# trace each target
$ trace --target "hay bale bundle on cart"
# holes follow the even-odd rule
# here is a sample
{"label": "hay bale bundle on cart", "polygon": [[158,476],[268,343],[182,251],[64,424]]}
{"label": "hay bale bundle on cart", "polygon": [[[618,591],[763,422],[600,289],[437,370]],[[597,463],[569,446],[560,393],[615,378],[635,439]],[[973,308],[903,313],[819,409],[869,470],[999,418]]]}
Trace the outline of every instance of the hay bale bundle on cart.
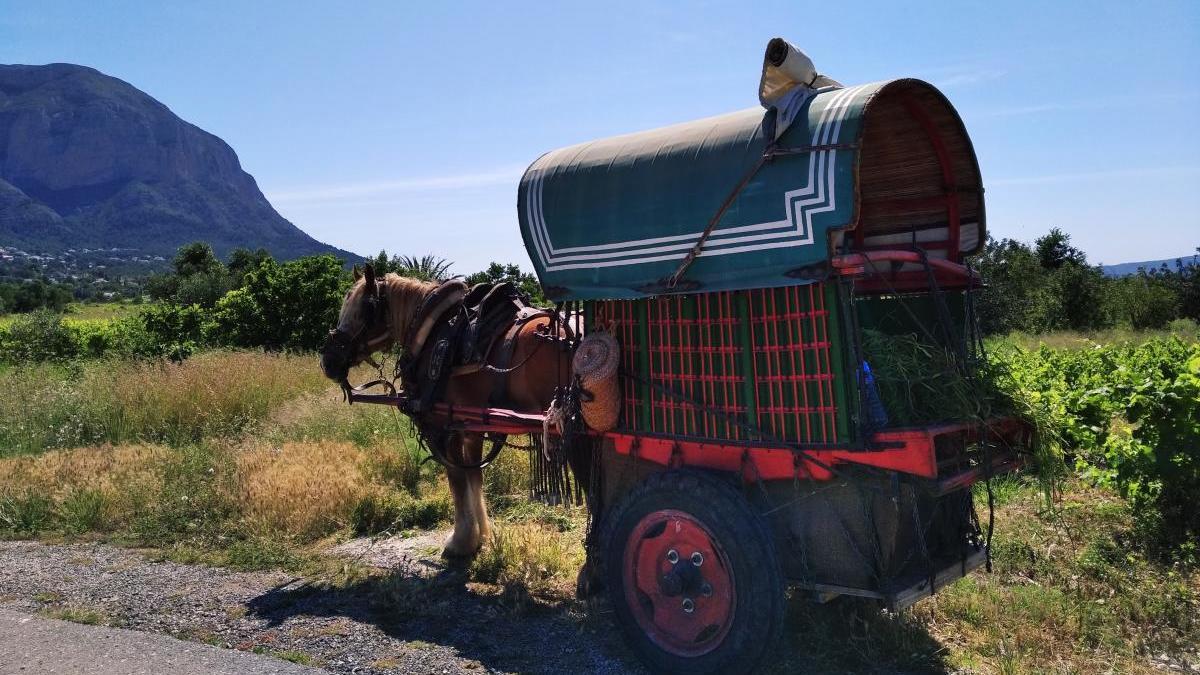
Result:
{"label": "hay bale bundle on cart", "polygon": [[[925,81],[904,79],[847,87],[765,89],[796,52],[780,39],[768,49],[762,88],[768,106],[554,150],[535,161],[522,178],[518,203],[522,237],[548,298],[582,312],[588,332],[605,331],[619,343],[621,404],[618,426],[600,435],[597,535],[591,548],[622,628],[638,654],[658,669],[711,672],[752,667],[774,642],[782,625],[786,587],[804,589],[823,600],[842,594],[873,598],[901,608],[985,563],[988,524],[981,526],[971,499],[971,484],[1015,466],[1029,430],[1015,419],[987,416],[986,407],[915,405],[927,393],[972,386],[973,370],[981,356],[970,300],[979,280],[966,263],[985,241],[984,194],[977,160],[962,121],[945,97]],[[929,362],[918,383],[887,383],[867,348],[912,343]]]}

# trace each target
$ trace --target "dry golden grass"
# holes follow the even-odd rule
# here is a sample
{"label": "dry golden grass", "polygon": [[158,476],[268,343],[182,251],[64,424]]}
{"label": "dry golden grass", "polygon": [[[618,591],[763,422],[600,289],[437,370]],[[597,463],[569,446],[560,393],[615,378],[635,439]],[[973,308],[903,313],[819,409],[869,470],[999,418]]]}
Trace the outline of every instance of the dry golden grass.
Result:
{"label": "dry golden grass", "polygon": [[226,535],[306,543],[346,528],[362,502],[411,505],[422,526],[435,526],[449,518],[449,494],[444,483],[420,478],[418,465],[385,443],[363,448],[349,441],[316,441],[288,441],[277,445],[252,441],[228,442],[180,448],[156,445],[93,446],[46,452],[41,455],[0,458],[0,520],[5,520],[4,509],[38,509],[46,513],[36,515],[38,528],[73,532],[130,530],[150,513],[188,528],[189,519],[207,514],[188,514],[188,508],[199,508],[201,497],[211,509],[218,506],[229,522],[216,524]]}
{"label": "dry golden grass", "polygon": [[132,487],[150,485],[156,480],[154,468],[170,450],[158,445],[139,445],[115,446],[105,445],[53,451],[37,456],[27,456],[0,460],[0,488],[24,487],[51,496],[60,496],[67,492],[83,489],[99,490],[107,495],[127,491]]}
{"label": "dry golden grass", "polygon": [[249,528],[256,533],[289,533],[304,537],[317,537],[346,526],[354,508],[371,487],[365,471],[366,452],[349,442],[324,441],[320,442],[289,442],[277,447],[261,446],[237,453],[237,493],[235,499]]}

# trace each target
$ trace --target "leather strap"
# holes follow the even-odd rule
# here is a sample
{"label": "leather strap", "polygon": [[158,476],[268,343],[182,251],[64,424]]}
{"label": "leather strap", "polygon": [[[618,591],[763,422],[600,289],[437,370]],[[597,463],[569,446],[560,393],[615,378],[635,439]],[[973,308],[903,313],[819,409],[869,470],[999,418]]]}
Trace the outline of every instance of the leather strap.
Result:
{"label": "leather strap", "polygon": [[[511,367],[512,358],[518,338],[523,328],[531,321],[540,317],[549,315],[548,311],[526,306],[519,311],[516,319],[505,334],[498,347],[494,362],[490,364],[488,369],[493,373],[493,383],[490,403],[494,406],[503,406],[506,402],[508,376],[515,368]],[[517,367],[524,365],[523,361]]]}

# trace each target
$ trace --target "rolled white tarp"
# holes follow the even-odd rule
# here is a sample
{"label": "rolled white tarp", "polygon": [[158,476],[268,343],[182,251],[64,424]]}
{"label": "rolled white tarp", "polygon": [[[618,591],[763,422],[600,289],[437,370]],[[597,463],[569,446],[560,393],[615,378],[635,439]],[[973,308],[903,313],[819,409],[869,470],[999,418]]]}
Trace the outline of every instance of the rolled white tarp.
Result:
{"label": "rolled white tarp", "polygon": [[819,73],[807,54],[784,39],[777,37],[769,41],[764,57],[759,89],[759,100],[764,108],[777,110],[775,137],[779,138],[792,122],[805,101],[813,94],[820,90],[843,87],[839,82]]}

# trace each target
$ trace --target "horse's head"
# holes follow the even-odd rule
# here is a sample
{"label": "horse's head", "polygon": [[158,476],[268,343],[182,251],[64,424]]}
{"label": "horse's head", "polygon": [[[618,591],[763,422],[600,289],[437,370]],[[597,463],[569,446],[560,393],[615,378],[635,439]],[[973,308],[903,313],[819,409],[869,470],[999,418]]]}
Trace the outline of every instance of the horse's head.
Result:
{"label": "horse's head", "polygon": [[340,311],[337,327],[329,332],[328,337],[320,351],[322,369],[326,377],[345,384],[350,369],[367,359],[371,353],[389,348],[395,339],[395,331],[389,310],[386,280],[377,279],[372,265],[367,264],[362,273],[355,266],[355,281],[346,295]]}

